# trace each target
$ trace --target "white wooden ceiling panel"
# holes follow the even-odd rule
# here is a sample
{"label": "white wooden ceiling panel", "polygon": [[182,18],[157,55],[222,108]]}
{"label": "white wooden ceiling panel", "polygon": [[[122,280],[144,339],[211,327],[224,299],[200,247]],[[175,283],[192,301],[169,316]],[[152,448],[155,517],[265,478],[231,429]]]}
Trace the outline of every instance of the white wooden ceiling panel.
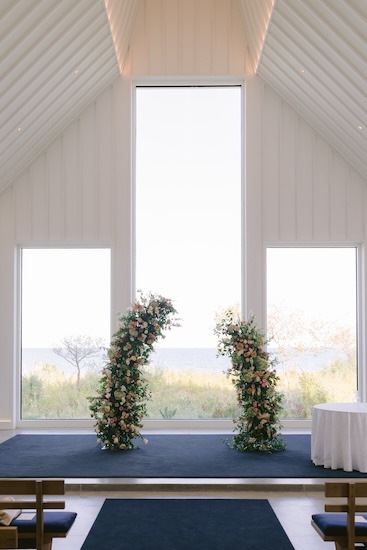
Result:
{"label": "white wooden ceiling panel", "polygon": [[[9,185],[91,102],[123,72],[134,30],[135,21],[140,5],[150,0],[0,0],[0,191]],[[240,10],[250,60],[254,70],[367,180],[367,0],[236,0]],[[217,0],[207,0],[208,22],[211,12],[210,4]],[[159,19],[163,25],[170,21],[169,16]],[[192,0],[202,7],[202,0]]]}
{"label": "white wooden ceiling panel", "polygon": [[247,42],[249,54],[249,59],[255,73],[261,53],[269,22],[273,8],[274,0],[238,0],[238,2],[243,23],[245,35]]}
{"label": "white wooden ceiling panel", "polygon": [[266,82],[328,141],[366,180],[367,178],[367,4],[364,0],[276,0],[263,46],[257,72]]}
{"label": "white wooden ceiling panel", "polygon": [[120,72],[104,0],[1,0],[0,23],[0,191],[12,182],[30,163],[38,155],[79,115],[82,110],[119,76]]}
{"label": "white wooden ceiling panel", "polygon": [[124,66],[130,43],[136,17],[140,7],[141,0],[126,0],[122,1],[110,0],[105,0],[106,9],[109,19],[113,38],[120,67],[121,74],[124,72]]}

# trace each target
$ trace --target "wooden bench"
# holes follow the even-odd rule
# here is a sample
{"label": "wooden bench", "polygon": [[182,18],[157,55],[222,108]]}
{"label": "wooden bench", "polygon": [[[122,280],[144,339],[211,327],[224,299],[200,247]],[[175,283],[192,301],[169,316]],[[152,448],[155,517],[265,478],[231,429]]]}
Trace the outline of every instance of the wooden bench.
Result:
{"label": "wooden bench", "polygon": [[367,497],[367,482],[325,482],[325,497],[342,498],[344,502],[335,504],[325,504],[325,513],[313,514],[311,523],[324,541],[334,541],[337,550],[354,550],[357,543],[367,543],[367,514],[365,519],[361,516],[357,516],[363,512],[367,513],[367,502],[361,504],[358,499],[363,497]]}
{"label": "wooden bench", "polygon": [[[10,479],[0,479],[0,500],[0,510],[22,509],[22,514],[12,520],[9,526],[0,526],[0,548],[30,548],[38,550],[51,550],[53,538],[66,537],[75,520],[77,514],[73,512],[61,511],[47,511],[51,510],[63,510],[65,506],[65,501],[54,501],[44,500],[45,496],[57,496],[65,494],[64,480],[46,480]],[[4,495],[14,497],[15,501],[4,500]],[[24,514],[34,511],[31,518],[24,518]],[[16,499],[20,496],[28,498]]]}
{"label": "wooden bench", "polygon": [[0,526],[0,548],[3,549],[9,549],[18,548],[18,543],[17,528],[15,527],[6,527]]}

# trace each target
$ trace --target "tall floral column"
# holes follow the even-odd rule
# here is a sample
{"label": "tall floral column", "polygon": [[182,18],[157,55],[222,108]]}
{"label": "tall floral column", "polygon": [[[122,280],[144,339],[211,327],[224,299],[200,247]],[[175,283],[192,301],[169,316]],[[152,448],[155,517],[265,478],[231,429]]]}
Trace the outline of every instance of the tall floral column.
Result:
{"label": "tall floral column", "polygon": [[[155,342],[160,338],[164,338],[163,332],[178,324],[174,316],[176,312],[171,301],[161,296],[150,294],[146,296],[141,295],[139,300],[135,302],[125,315],[120,316],[118,331],[114,334],[108,353],[109,360],[102,372],[98,396],[89,398],[91,415],[96,420],[95,429],[97,436],[97,442],[105,449],[113,451],[135,448],[133,440],[141,435],[139,430],[143,427],[142,420],[146,413],[146,402],[149,397],[148,388],[141,369],[147,364]],[[148,442],[142,437],[144,443]]]}
{"label": "tall floral column", "polygon": [[280,428],[279,417],[282,407],[283,395],[275,390],[278,379],[275,368],[276,360],[270,360],[269,355],[264,349],[266,342],[262,333],[257,327],[253,316],[246,322],[236,318],[233,312],[228,310],[221,321],[216,324],[215,333],[219,338],[218,349],[218,354],[230,356],[231,366],[228,372],[232,379],[237,391],[237,397],[241,412],[239,418],[234,420],[237,432],[234,436],[232,447],[240,451],[258,451],[269,452],[284,450],[285,446],[278,431]]}

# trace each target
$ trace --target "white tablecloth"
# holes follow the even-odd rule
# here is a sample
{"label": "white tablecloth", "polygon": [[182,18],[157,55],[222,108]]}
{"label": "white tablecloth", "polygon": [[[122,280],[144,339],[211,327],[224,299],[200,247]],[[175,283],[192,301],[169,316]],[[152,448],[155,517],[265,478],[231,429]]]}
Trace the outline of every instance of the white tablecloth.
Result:
{"label": "white tablecloth", "polygon": [[341,469],[348,472],[354,470],[367,473],[367,403],[331,403],[314,405],[312,412],[311,457],[314,465],[322,465],[326,468]]}

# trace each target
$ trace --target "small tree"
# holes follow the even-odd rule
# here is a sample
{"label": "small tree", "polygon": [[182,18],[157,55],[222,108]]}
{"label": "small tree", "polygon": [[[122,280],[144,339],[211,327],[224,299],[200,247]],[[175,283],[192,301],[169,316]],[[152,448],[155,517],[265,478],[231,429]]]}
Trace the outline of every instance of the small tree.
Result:
{"label": "small tree", "polygon": [[81,335],[77,336],[64,337],[61,341],[61,346],[53,348],[53,352],[64,359],[74,367],[77,369],[77,388],[80,392],[80,387],[81,369],[88,367],[95,366],[96,362],[94,359],[100,356],[101,351],[104,347],[104,343],[103,339],[89,336],[87,335]]}
{"label": "small tree", "polygon": [[233,438],[233,448],[242,451],[259,451],[270,452],[284,450],[285,446],[278,432],[280,427],[279,418],[283,395],[276,391],[276,384],[278,380],[275,368],[275,360],[270,360],[269,356],[264,347],[267,343],[263,335],[256,325],[253,316],[247,321],[243,321],[229,309],[217,324],[214,333],[219,337],[218,350],[219,355],[229,355],[232,364],[227,373],[233,377],[233,382],[237,390],[237,396],[241,411],[239,418],[234,421],[239,431]]}

